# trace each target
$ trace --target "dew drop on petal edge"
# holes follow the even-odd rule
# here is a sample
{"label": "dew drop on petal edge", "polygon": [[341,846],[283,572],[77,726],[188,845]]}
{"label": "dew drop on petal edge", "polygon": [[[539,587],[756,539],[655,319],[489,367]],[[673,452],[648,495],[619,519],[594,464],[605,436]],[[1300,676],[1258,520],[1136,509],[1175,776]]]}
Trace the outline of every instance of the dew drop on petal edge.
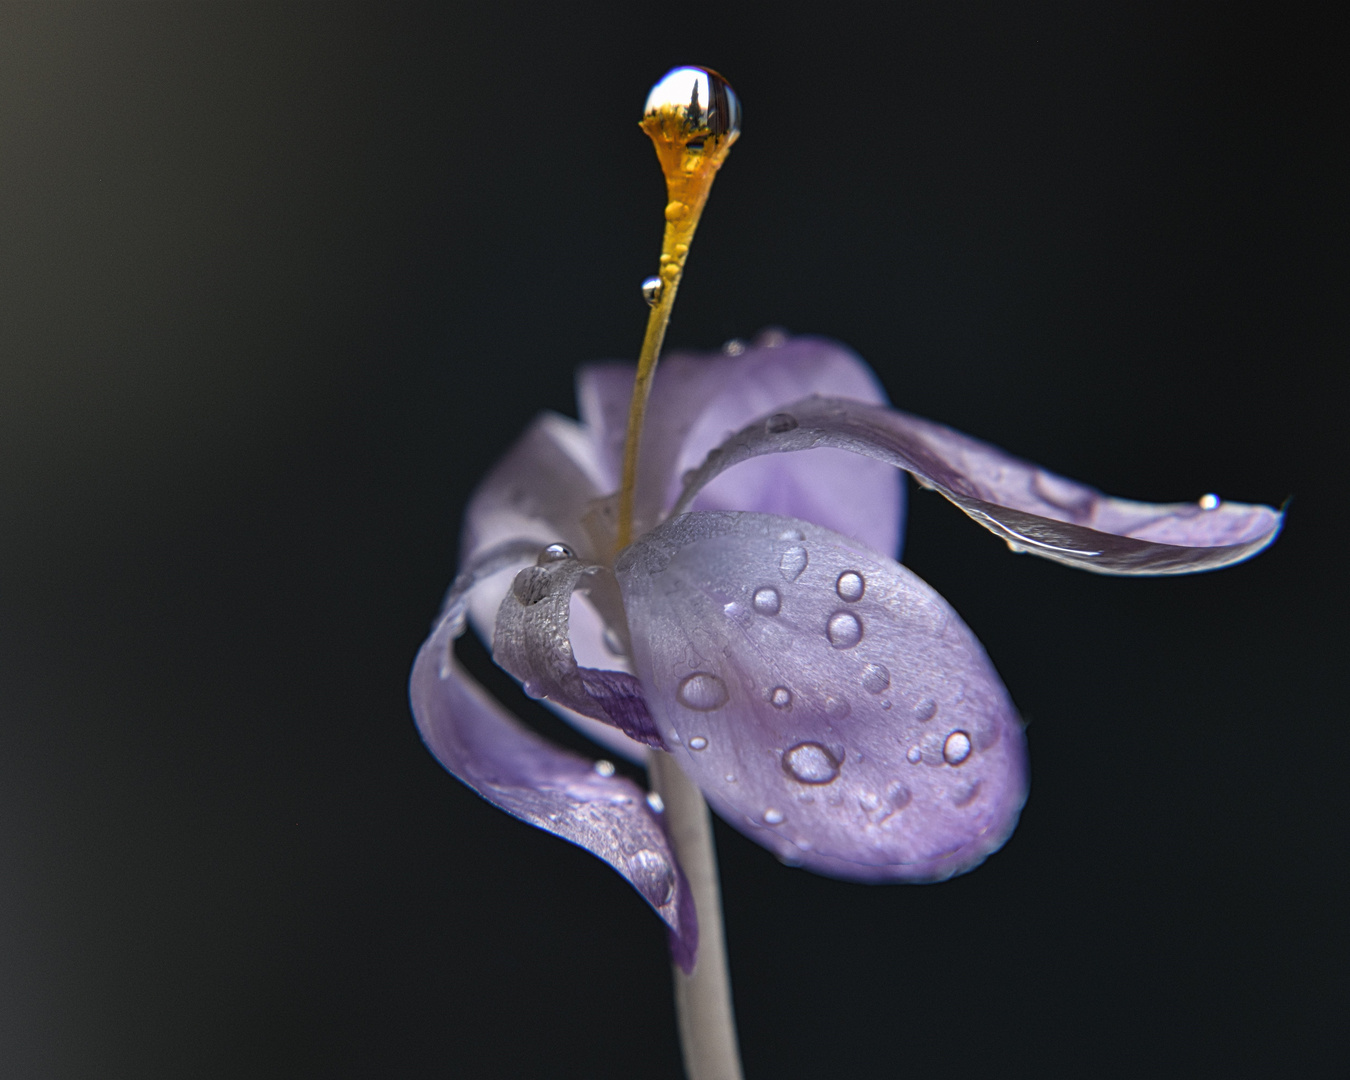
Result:
{"label": "dew drop on petal edge", "polygon": [[847,602],[855,602],[861,599],[866,587],[866,582],[862,575],[855,571],[842,572],[837,580],[836,585],[836,591],[840,598]]}

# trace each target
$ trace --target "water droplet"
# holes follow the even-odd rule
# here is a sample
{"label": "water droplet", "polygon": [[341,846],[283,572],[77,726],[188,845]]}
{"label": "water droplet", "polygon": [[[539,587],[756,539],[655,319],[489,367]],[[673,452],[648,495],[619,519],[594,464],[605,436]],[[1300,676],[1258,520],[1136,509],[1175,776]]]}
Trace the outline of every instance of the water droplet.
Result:
{"label": "water droplet", "polygon": [[733,773],[727,773],[724,777],[725,782],[729,783],[733,783],[737,782],[737,776]]}
{"label": "water droplet", "polygon": [[661,853],[651,849],[641,849],[628,859],[629,873],[634,884],[643,895],[659,906],[669,903],[675,892],[675,873],[669,862]]}
{"label": "water droplet", "polygon": [[836,582],[836,591],[840,598],[848,602],[855,602],[861,599],[866,587],[866,582],[862,575],[855,571],[850,570],[841,573]]}
{"label": "water droplet", "polygon": [[1211,511],[1216,510],[1219,506],[1221,501],[1218,495],[1213,493],[1208,493],[1199,498],[1199,505],[1202,510],[1207,511]]}
{"label": "water droplet", "polygon": [[617,633],[611,627],[606,627],[602,634],[602,641],[604,646],[609,653],[616,656],[626,656],[626,651]]}
{"label": "water droplet", "polygon": [[839,774],[839,762],[827,748],[818,743],[808,741],[794,745],[782,754],[782,762],[784,770],[795,779],[804,784],[824,784],[832,782]]}
{"label": "water droplet", "polygon": [[718,709],[726,703],[729,695],[725,683],[716,675],[705,672],[698,672],[684,678],[679,685],[676,695],[678,701],[688,709],[705,712]]}
{"label": "water droplet", "polygon": [[646,802],[654,813],[664,813],[664,803],[662,798],[657,792],[649,792],[646,796]]}
{"label": "water droplet", "polygon": [[799,426],[798,420],[789,413],[780,412],[772,415],[765,422],[765,431],[770,434],[780,434],[790,432]]}
{"label": "water droplet", "polygon": [[689,740],[688,744],[691,750],[696,751],[700,751],[706,748],[708,744],[708,740],[702,736],[694,736]]}
{"label": "water droplet", "polygon": [[512,588],[514,596],[522,605],[530,606],[544,600],[549,595],[549,574],[539,567],[526,567],[515,577]]}
{"label": "water droplet", "polygon": [[805,569],[808,563],[808,553],[803,547],[795,546],[785,550],[780,560],[780,572],[787,581],[795,581]]}
{"label": "water droplet", "polygon": [[893,810],[899,810],[908,805],[912,798],[910,790],[902,783],[897,782],[888,789],[887,801]]}
{"label": "water droplet", "polygon": [[879,808],[880,801],[875,793],[871,792],[864,792],[859,798],[859,806],[865,813],[870,813]]}
{"label": "water droplet", "polygon": [[671,69],[650,91],[644,107],[644,116],[672,112],[683,121],[686,132],[692,135],[704,133],[710,137],[727,136],[733,137],[739,133],[741,124],[741,107],[738,97],[724,78],[716,72],[698,66],[684,66]]}
{"label": "water droplet", "polygon": [[950,765],[958,765],[967,759],[971,751],[971,741],[969,736],[966,732],[957,730],[951,733],[946,739],[943,749],[943,757]]}
{"label": "water droplet", "polygon": [[738,338],[732,338],[723,344],[722,351],[726,354],[732,356],[738,356],[744,353],[746,349],[745,342]]}
{"label": "water droplet", "polygon": [[922,722],[926,722],[932,719],[936,714],[938,710],[937,703],[930,698],[925,698],[918,703],[914,709],[914,716],[917,721]]}
{"label": "water droplet", "polygon": [[574,558],[574,554],[571,549],[560,543],[554,543],[544,547],[536,559],[536,566],[542,566]]}
{"label": "water droplet", "polygon": [[777,825],[782,823],[784,819],[784,814],[776,808],[770,807],[765,810],[763,814],[763,820],[770,825]]}
{"label": "water droplet", "polygon": [[791,692],[787,687],[779,686],[772,689],[769,696],[770,703],[776,708],[781,709],[786,709],[792,704],[793,696]]}
{"label": "water droplet", "polygon": [[779,533],[778,539],[784,541],[800,541],[804,540],[804,535],[799,529],[788,529]]}
{"label": "water droplet", "polygon": [[906,754],[906,759],[912,764],[918,764],[922,759],[922,752],[918,746],[912,746]]}
{"label": "water droplet", "polygon": [[594,762],[593,767],[594,771],[599,775],[603,777],[612,777],[615,773],[616,769],[614,763],[608,760],[600,759]]}
{"label": "water droplet", "polygon": [[753,604],[755,611],[762,615],[771,616],[779,614],[781,604],[781,598],[778,590],[772,587],[766,586],[756,590],[753,596]]}
{"label": "water droplet", "polygon": [[[878,695],[884,692],[890,685],[890,674],[888,669],[882,664],[869,663],[863,667],[862,684],[863,688],[870,694]],[[884,703],[884,707],[890,703]]]}
{"label": "water droplet", "polygon": [[863,635],[863,629],[860,621],[852,612],[840,611],[830,617],[827,624],[826,633],[831,645],[840,650],[852,648],[858,644]]}
{"label": "water droplet", "polygon": [[881,703],[881,708],[886,711],[891,710],[892,706],[892,702],[889,700],[883,700]]}
{"label": "water droplet", "polygon": [[656,306],[660,301],[664,288],[661,278],[656,276],[652,276],[645,279],[642,283],[641,289],[644,300],[651,306]]}

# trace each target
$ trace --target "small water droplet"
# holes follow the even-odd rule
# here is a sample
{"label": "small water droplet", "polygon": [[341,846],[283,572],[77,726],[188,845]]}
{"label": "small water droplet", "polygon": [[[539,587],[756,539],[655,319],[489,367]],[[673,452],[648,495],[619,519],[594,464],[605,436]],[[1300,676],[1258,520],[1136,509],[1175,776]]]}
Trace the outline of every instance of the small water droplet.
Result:
{"label": "small water droplet", "polygon": [[661,853],[651,849],[641,849],[628,859],[629,873],[634,884],[643,895],[659,906],[669,903],[675,892],[675,873],[669,862]]}
{"label": "small water droplet", "polygon": [[839,774],[839,762],[827,748],[816,742],[809,741],[796,744],[782,754],[782,764],[785,771],[795,779],[804,784],[824,784],[832,782]]}
{"label": "small water droplet", "polygon": [[1213,493],[1208,493],[1199,498],[1199,505],[1202,510],[1207,511],[1212,511],[1218,509],[1221,501],[1218,495]]}
{"label": "small water droplet", "polygon": [[943,749],[943,757],[950,765],[958,765],[967,759],[971,751],[971,741],[969,736],[966,732],[957,730],[951,733],[946,739]]}
{"label": "small water droplet", "polygon": [[612,777],[615,773],[616,769],[614,763],[605,759],[599,759],[594,762],[593,767],[594,771],[599,775],[603,777]]}
{"label": "small water droplet", "polygon": [[695,736],[689,739],[688,745],[692,751],[700,751],[706,748],[708,744],[707,738],[700,736]]}
{"label": "small water droplet", "polygon": [[912,764],[918,764],[922,759],[922,752],[918,746],[912,746],[906,754],[906,759]]}
{"label": "small water droplet", "polygon": [[809,557],[807,552],[803,547],[795,546],[786,550],[780,558],[780,572],[787,581],[795,581],[804,571],[808,563]]}
{"label": "small water droplet", "polygon": [[723,344],[722,351],[726,354],[732,356],[739,356],[745,352],[746,346],[744,341],[738,338],[732,338]]}
{"label": "small water droplet", "polygon": [[765,810],[763,814],[763,820],[770,825],[777,825],[782,823],[784,819],[784,814],[776,808],[770,807]]}
{"label": "small water droplet", "polygon": [[765,431],[770,434],[778,434],[787,433],[799,427],[799,421],[789,413],[781,412],[771,415],[765,422]]}
{"label": "small water droplet", "polygon": [[841,573],[836,582],[836,591],[840,598],[848,602],[855,602],[861,599],[866,587],[866,581],[860,573],[851,570]]}
{"label": "small water droplet", "polygon": [[930,698],[925,698],[918,703],[914,709],[914,716],[917,721],[922,722],[926,722],[932,719],[936,714],[938,710],[937,703]]}
{"label": "small water droplet", "polygon": [[769,701],[775,708],[782,709],[786,709],[792,704],[793,696],[791,692],[787,687],[779,686],[772,689],[769,696]]}
{"label": "small water droplet", "polygon": [[723,706],[728,700],[728,691],[722,679],[713,674],[705,672],[697,672],[681,680],[675,696],[681,704],[692,710],[705,712],[715,710]]}
{"label": "small water droplet", "polygon": [[772,587],[766,586],[756,590],[753,596],[753,604],[755,611],[762,615],[771,616],[779,614],[781,606],[781,598],[778,590]]}
{"label": "small water droplet", "polygon": [[542,566],[574,558],[574,554],[571,549],[560,543],[554,543],[546,546],[539,554],[536,561],[536,566]]}
{"label": "small water droplet", "polygon": [[865,813],[870,813],[879,808],[880,801],[875,793],[871,792],[865,792],[859,798],[859,806]]}
{"label": "small water droplet", "polygon": [[892,702],[889,700],[884,700],[880,703],[882,709],[886,711],[891,710],[892,706]]}
{"label": "small water droplet", "polygon": [[[863,667],[862,684],[863,688],[869,693],[876,695],[883,693],[890,685],[890,673],[884,664],[869,663]],[[889,706],[888,702],[883,704],[883,707]]]}
{"label": "small water droplet", "polygon": [[804,540],[804,535],[799,529],[788,529],[779,533],[778,539],[784,541],[800,541]]}
{"label": "small water droplet", "polygon": [[826,633],[831,645],[840,650],[852,648],[858,644],[864,634],[860,620],[852,612],[841,611],[832,615],[827,622]]}
{"label": "small water droplet", "polygon": [[726,773],[724,777],[725,782],[729,783],[733,783],[737,782],[736,774],[732,773]]}
{"label": "small water droplet", "polygon": [[649,792],[646,796],[646,802],[654,813],[661,813],[664,811],[664,803],[662,798],[657,792]]}
{"label": "small water droplet", "polygon": [[644,300],[651,306],[656,306],[660,301],[664,288],[661,278],[657,276],[652,276],[647,278],[642,282],[641,289]]}

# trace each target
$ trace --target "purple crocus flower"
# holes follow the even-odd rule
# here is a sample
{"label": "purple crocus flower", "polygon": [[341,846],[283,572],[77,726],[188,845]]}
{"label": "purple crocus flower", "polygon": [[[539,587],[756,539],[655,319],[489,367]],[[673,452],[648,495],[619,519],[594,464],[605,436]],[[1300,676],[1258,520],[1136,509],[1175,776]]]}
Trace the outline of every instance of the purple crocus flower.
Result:
{"label": "purple crocus flower", "polygon": [[944,426],[892,409],[872,371],[848,349],[821,339],[766,334],[755,345],[708,356],[671,354],[658,370],[642,440],[632,543],[616,552],[614,512],[634,370],[623,364],[587,366],[577,377],[581,423],[551,413],[540,416],[477,489],[466,514],[461,571],[413,670],[410,695],[419,729],[430,750],[451,773],[503,810],[593,851],[629,880],[669,926],[674,959],[691,971],[698,927],[688,886],[663,826],[659,803],[604,761],[592,762],[553,746],[523,726],[465,674],[452,651],[468,620],[493,647],[495,660],[559,713],[614,753],[642,762],[649,746],[668,751],[726,821],[794,866],[857,881],[937,881],[970,870],[1007,841],[1028,793],[1026,742],[1011,699],[977,639],[940,595],[898,562],[904,505],[903,469],[1019,550],[1104,574],[1177,574],[1217,568],[1247,558],[1273,542],[1283,517],[1272,508],[1205,499],[1193,504],[1147,504],[1109,497]]}

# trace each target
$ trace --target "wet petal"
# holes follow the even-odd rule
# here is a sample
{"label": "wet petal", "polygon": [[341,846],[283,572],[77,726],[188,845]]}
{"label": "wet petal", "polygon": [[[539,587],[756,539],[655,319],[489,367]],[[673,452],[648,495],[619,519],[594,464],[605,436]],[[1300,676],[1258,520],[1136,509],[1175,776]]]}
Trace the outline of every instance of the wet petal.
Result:
{"label": "wet petal", "polygon": [[616,568],[633,637],[634,661],[659,729],[680,764],[727,821],[786,860],[831,875],[860,880],[939,880],[972,868],[1003,844],[1013,830],[1028,787],[1023,730],[1008,696],[979,643],[946,602],[905,567],[837,533],[797,520],[750,513],[703,512],[672,519],[625,550]]}
{"label": "wet petal", "polygon": [[[886,395],[868,366],[851,351],[825,339],[798,336],[776,347],[751,346],[739,355],[675,353],[663,358],[656,374],[640,457],[637,517],[649,528],[674,501],[682,473],[700,464],[709,450],[747,423],[814,392],[884,405]],[[904,489],[897,477],[880,464],[862,463],[842,452],[830,451],[809,457],[757,462],[716,480],[700,493],[696,509],[751,510],[804,518],[856,538],[884,553],[898,554],[903,523]],[[609,486],[618,488],[634,369],[630,364],[604,364],[585,367],[578,374],[579,411],[595,442],[595,454]]]}
{"label": "wet petal", "polygon": [[567,555],[520,570],[503,600],[497,617],[493,648],[494,661],[522,682],[526,693],[537,699],[543,698],[622,730],[629,738],[655,748],[665,748],[653,724],[638,679],[623,671],[579,668],[568,633],[572,594],[580,581],[604,569]]}
{"label": "wet petal", "polygon": [[1175,574],[1214,569],[1249,558],[1270,544],[1279,532],[1284,515],[1266,506],[1235,503],[1151,504],[1115,498],[1042,469],[950,428],[892,409],[832,398],[812,397],[782,410],[798,423],[774,432],[763,421],[748,425],[717,448],[689,479],[674,514],[691,505],[702,487],[731,466],[767,454],[830,447],[881,460],[911,472],[922,483],[939,491],[974,519],[1009,542],[1013,548],[1096,572],[1131,575]]}
{"label": "wet petal", "polygon": [[592,763],[553,746],[521,725],[466,674],[453,655],[452,644],[465,628],[462,604],[453,601],[418,654],[410,684],[412,707],[422,739],[443,766],[482,797],[521,820],[580,845],[606,861],[634,885],[668,926],[673,957],[690,971],[697,943],[697,925],[692,896],[658,816],[652,812],[641,789],[624,777],[597,770]]}

